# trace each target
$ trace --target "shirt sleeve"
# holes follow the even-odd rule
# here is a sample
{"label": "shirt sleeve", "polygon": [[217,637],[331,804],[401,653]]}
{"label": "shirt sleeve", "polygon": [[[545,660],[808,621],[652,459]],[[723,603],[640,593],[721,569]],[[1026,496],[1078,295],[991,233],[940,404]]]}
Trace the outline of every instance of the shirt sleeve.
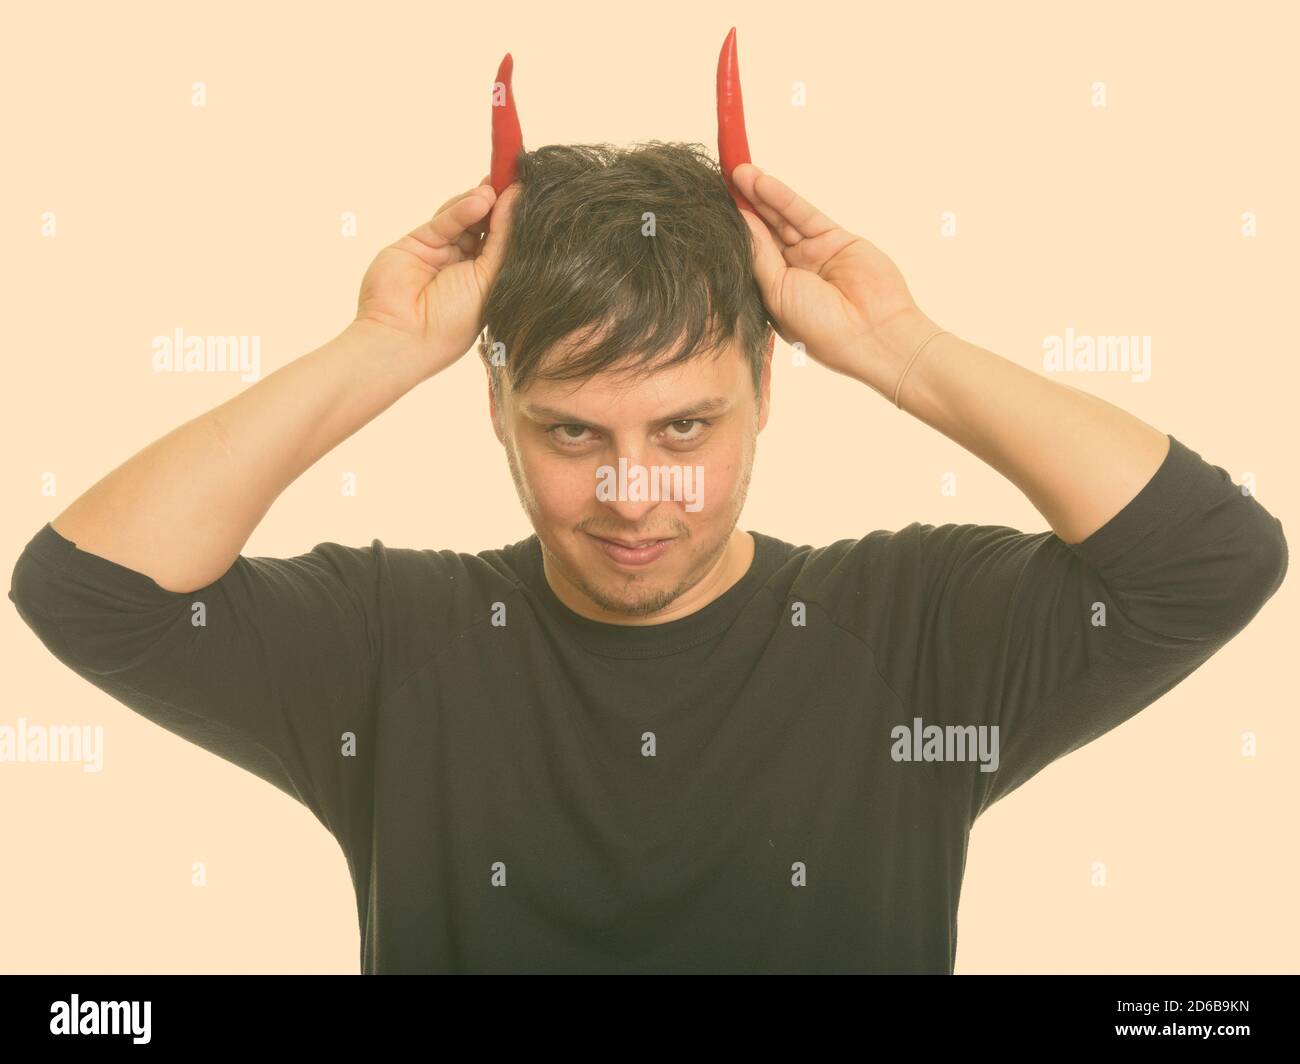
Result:
{"label": "shirt sleeve", "polygon": [[1150,481],[1111,520],[1078,544],[1067,544],[1053,532],[1029,534],[1005,526],[916,524],[891,535],[904,576],[899,586],[914,603],[908,628],[911,647],[885,657],[895,687],[942,725],[998,727],[999,761],[995,771],[970,774],[971,820],[1055,760],[1117,727],[1186,678],[1246,625],[1280,586],[1289,562],[1282,524],[1228,475],[1170,435],[1170,450]]}
{"label": "shirt sleeve", "polygon": [[57,658],[124,705],[179,736],[263,778],[308,807],[341,842],[354,830],[353,819],[369,807],[372,741],[380,659],[379,590],[383,544],[361,549],[322,542],[309,553],[290,558],[240,557],[211,585],[188,593],[165,590],[150,577],[83,550],[46,524],[27,545],[14,567],[9,595],[22,618]]}

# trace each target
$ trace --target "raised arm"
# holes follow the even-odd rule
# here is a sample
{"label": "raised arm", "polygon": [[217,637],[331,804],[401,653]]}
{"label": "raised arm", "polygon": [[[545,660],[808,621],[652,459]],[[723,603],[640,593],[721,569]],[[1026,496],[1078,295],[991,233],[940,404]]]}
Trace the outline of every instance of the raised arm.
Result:
{"label": "raised arm", "polygon": [[[900,703],[898,725],[917,718],[963,734],[996,736],[999,762],[975,769],[964,763],[946,777],[964,789],[972,819],[1048,764],[1121,724],[1187,677],[1247,624],[1280,585],[1289,564],[1282,524],[1217,467],[1180,442],[1108,402],[1049,379],[944,331],[918,309],[896,265],[871,243],[842,229],[783,183],[747,163],[734,168],[734,181],[758,212],[742,212],[754,239],[754,273],[779,332],[829,368],[868,385],[990,464],[1021,489],[1054,530],[1029,534],[1007,526],[915,523],[895,533],[878,532],[826,552],[827,579],[817,592],[869,647]],[[859,579],[843,579],[857,563]]]}
{"label": "raised arm", "polygon": [[1019,487],[1065,543],[1079,543],[1119,512],[1151,478],[1169,451],[1166,434],[1108,402],[1047,378],[942,330],[918,308],[899,270],[887,256],[868,241],[843,229],[784,183],[749,163],[736,167],[735,182],[754,204],[757,212],[742,211],[754,237],[754,273],[783,339],[803,341],[809,354],[830,369],[861,381],[987,462]]}
{"label": "raised arm", "polygon": [[[246,557],[240,553],[248,536],[279,493],[307,467],[413,387],[469,351],[508,224],[509,189],[497,202],[491,188],[476,188],[450,200],[431,221],[379,253],[362,284],[357,317],[337,338],[156,442],[103,479],[33,537],[14,565],[9,596],[25,623],[60,661],[113,698],[166,729],[263,778],[304,803],[341,841],[365,839],[377,707],[423,653],[465,580],[448,553],[325,544],[291,558]],[[485,241],[478,236],[489,207],[499,223]]]}
{"label": "raised arm", "polygon": [[433,218],[379,253],[362,282],[356,318],[335,338],[155,441],[88,489],[51,522],[56,531],[82,549],[152,578],[164,589],[187,592],[208,585],[227,571],[275,499],[305,470],[422,381],[441,371],[469,350],[481,325],[482,305],[499,264],[507,233],[510,192],[503,195],[493,231],[479,244],[484,219],[497,201],[491,186],[481,185],[448,200]]}

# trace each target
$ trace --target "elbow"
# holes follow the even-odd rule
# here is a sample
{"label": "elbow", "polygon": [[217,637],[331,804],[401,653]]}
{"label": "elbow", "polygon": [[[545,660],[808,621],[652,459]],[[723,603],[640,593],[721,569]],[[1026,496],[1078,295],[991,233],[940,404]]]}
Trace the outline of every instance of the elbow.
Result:
{"label": "elbow", "polygon": [[1281,522],[1260,507],[1250,537],[1249,550],[1243,553],[1236,578],[1225,596],[1223,610],[1219,611],[1220,625],[1214,634],[1225,640],[1237,634],[1254,618],[1282,584],[1289,566],[1289,550]]}
{"label": "elbow", "polygon": [[1166,568],[1158,558],[1150,558],[1137,579],[1142,587],[1127,587],[1121,597],[1131,619],[1147,633],[1146,637],[1172,648],[1194,646],[1214,652],[1245,628],[1280,587],[1288,569],[1289,551],[1281,523],[1261,508],[1256,508],[1246,521],[1235,521],[1193,553],[1182,555],[1171,549]]}
{"label": "elbow", "polygon": [[40,589],[43,575],[35,560],[29,546],[18,557],[11,572],[9,596],[23,620],[30,624],[29,617],[34,615],[33,602],[40,598]]}
{"label": "elbow", "polygon": [[49,601],[50,574],[38,561],[29,545],[18,557],[11,572],[8,596],[23,621],[47,647],[59,655],[61,642],[56,621],[43,606]]}
{"label": "elbow", "polygon": [[1262,538],[1261,563],[1259,567],[1260,574],[1257,583],[1259,594],[1259,603],[1257,609],[1279,589],[1287,573],[1289,562],[1289,550],[1281,521],[1271,515],[1265,515],[1268,517],[1266,534]]}

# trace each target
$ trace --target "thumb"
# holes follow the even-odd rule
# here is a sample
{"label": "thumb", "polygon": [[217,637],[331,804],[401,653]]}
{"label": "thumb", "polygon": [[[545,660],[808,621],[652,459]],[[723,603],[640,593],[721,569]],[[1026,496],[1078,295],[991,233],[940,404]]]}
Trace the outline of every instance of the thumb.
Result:
{"label": "thumb", "polygon": [[775,315],[776,309],[774,303],[779,290],[782,276],[788,267],[774,236],[763,220],[753,212],[743,209],[739,212],[751,231],[753,245],[752,264],[755,277],[769,311]]}
{"label": "thumb", "polygon": [[487,218],[488,229],[480,252],[475,262],[485,283],[490,284],[495,278],[501,266],[510,229],[510,223],[514,205],[521,187],[516,183],[507,187],[498,197]]}

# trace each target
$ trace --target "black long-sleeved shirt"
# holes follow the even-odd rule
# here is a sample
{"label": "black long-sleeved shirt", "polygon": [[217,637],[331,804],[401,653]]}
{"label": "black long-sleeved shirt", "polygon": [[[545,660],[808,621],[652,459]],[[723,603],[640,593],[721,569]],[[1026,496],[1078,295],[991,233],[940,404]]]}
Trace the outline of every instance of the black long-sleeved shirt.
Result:
{"label": "black long-sleeved shirt", "polygon": [[57,658],[132,710],[272,783],[307,806],[340,843],[355,885],[363,972],[952,972],[957,908],[969,833],[976,816],[1051,762],[1122,723],[1189,675],[1250,620],[1281,583],[1289,558],[1281,524],[1219,469],[1171,437],[1169,454],[1151,480],[1112,520],[1078,545],[1001,526],[918,523],[812,549],[755,532],[756,555],[745,577],[697,613],[658,626],[612,626],[575,615],[548,588],[536,536],[479,554],[323,543],[298,558],[239,557],[219,581],[192,593],[168,592],[146,576],[80,549],[45,524],[16,561],[9,598]]}

